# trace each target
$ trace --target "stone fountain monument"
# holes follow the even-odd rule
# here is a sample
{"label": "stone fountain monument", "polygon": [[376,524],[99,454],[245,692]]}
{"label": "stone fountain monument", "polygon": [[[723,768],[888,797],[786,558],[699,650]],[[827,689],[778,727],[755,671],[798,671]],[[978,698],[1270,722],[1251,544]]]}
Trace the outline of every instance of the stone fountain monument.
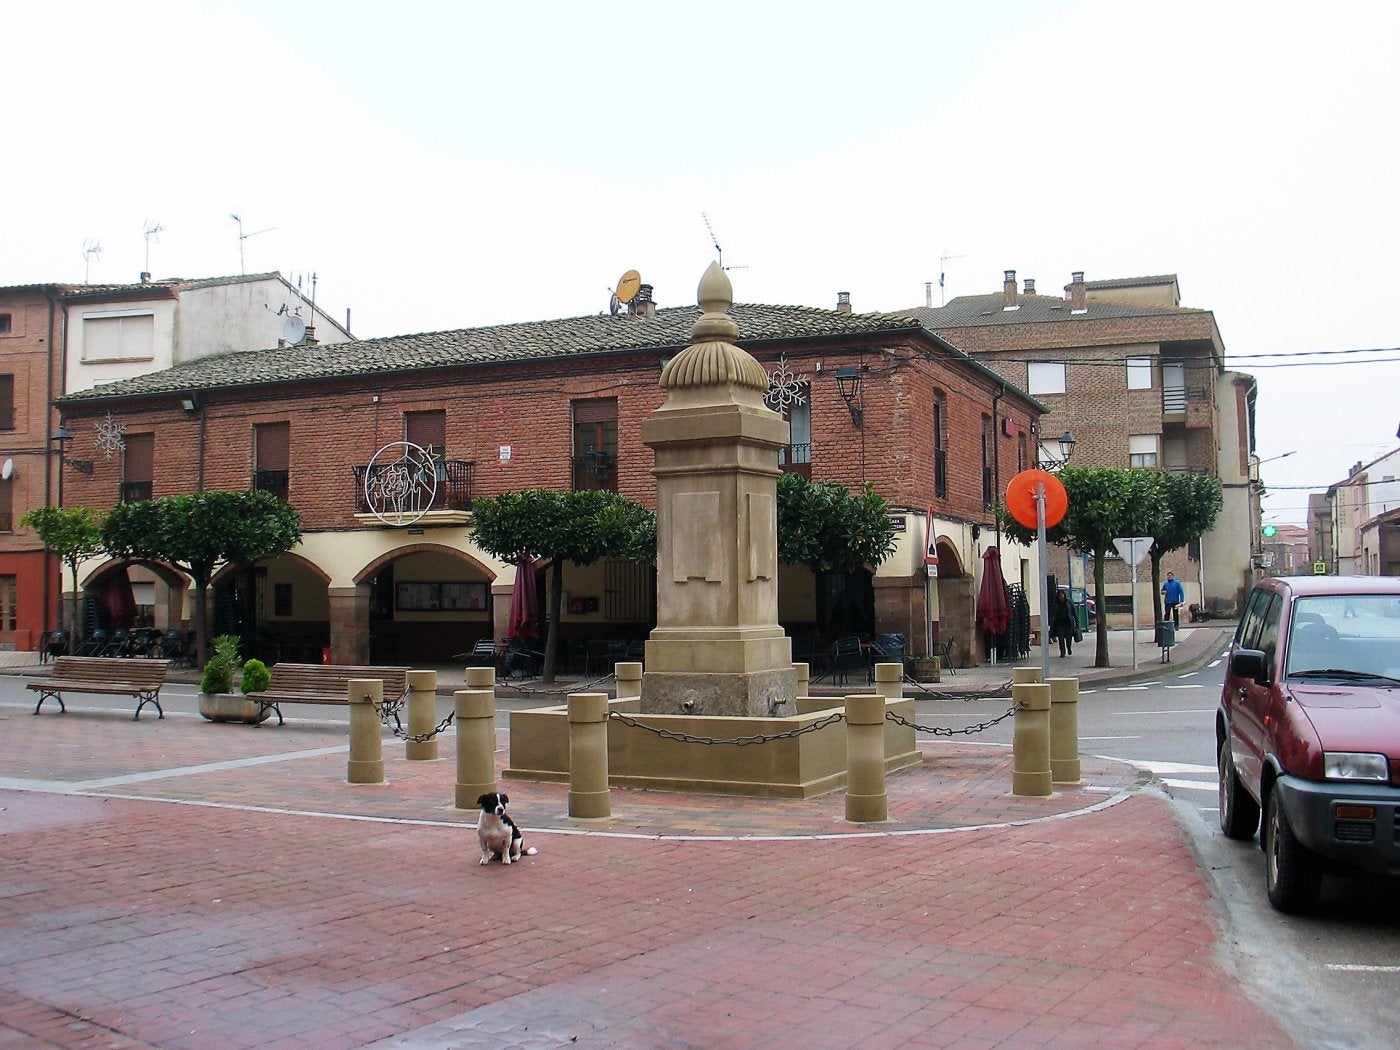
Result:
{"label": "stone fountain monument", "polygon": [[657,625],[646,642],[641,704],[644,713],[758,716],[792,713],[797,678],[791,664],[791,642],[777,622],[776,488],[779,450],[789,443],[789,423],[763,403],[770,377],[753,357],[733,343],[740,331],[727,312],[733,301],[731,282],[718,263],[711,263],[700,281],[697,298],[703,313],[692,328],[693,343],[664,366],[659,385],[667,392],[664,403],[643,423],[642,440],[654,450],[657,485]]}

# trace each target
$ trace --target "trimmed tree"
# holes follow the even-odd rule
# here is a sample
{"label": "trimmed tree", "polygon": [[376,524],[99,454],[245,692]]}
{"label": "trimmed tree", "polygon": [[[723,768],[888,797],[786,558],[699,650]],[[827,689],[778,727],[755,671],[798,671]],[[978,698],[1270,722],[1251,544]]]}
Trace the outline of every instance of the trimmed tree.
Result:
{"label": "trimmed tree", "polygon": [[19,522],[19,526],[33,528],[47,548],[53,551],[70,567],[73,583],[72,611],[68,624],[69,648],[71,652],[71,640],[78,625],[78,565],[84,559],[100,553],[104,550],[101,517],[92,508],[44,506],[32,509],[22,516]]}
{"label": "trimmed tree", "polygon": [[516,562],[522,555],[552,561],[547,601],[547,627],[542,674],[545,683],[554,682],[561,624],[564,566],[566,561],[585,567],[606,556],[644,562],[654,561],[656,553],[656,516],[647,508],[611,492],[599,490],[561,491],[537,488],[477,500],[473,504],[476,545],[506,562]]}
{"label": "trimmed tree", "polygon": [[1160,627],[1164,612],[1161,591],[1161,562],[1164,555],[1187,545],[1212,528],[1223,505],[1223,495],[1219,478],[1206,474],[1170,471],[1160,474],[1167,506],[1167,514],[1149,530],[1154,539],[1150,552],[1154,616],[1154,637],[1160,643]]}
{"label": "trimmed tree", "polygon": [[786,564],[806,565],[814,572],[852,572],[864,566],[876,567],[895,551],[895,522],[890,518],[888,502],[876,493],[868,481],[857,495],[835,482],[812,482],[796,472],[783,472],[777,482],[777,537],[779,561]]}
{"label": "trimmed tree", "polygon": [[195,584],[196,653],[202,667],[207,657],[209,622],[207,590],[215,570],[222,564],[242,564],[288,552],[301,540],[301,520],[297,510],[271,493],[258,490],[234,491],[207,491],[115,505],[102,526],[102,537],[108,553],[117,558],[161,560],[185,572]]}
{"label": "trimmed tree", "polygon": [[[1068,506],[1065,516],[1059,524],[1047,530],[1047,542],[1090,553],[1094,560],[1094,592],[1099,614],[1096,625],[1096,667],[1109,667],[1104,592],[1104,558],[1114,548],[1114,537],[1152,535],[1152,531],[1170,512],[1160,472],[1156,470],[1066,467],[1059,475],[1068,495]],[[1009,515],[1003,505],[997,509],[1004,532],[1020,543],[1030,545],[1036,542],[1036,531],[1022,526]]]}

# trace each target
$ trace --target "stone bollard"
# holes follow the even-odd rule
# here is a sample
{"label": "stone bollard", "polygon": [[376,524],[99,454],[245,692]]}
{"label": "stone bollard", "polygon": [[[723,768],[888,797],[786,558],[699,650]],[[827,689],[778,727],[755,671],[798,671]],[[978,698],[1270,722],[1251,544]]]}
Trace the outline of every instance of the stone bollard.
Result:
{"label": "stone bollard", "polygon": [[1042,671],[1040,667],[1025,666],[1012,668],[1012,685],[1035,684],[1042,682]]}
{"label": "stone bollard", "polygon": [[[410,670],[406,676],[409,690],[407,732],[411,738],[433,733],[437,723],[436,704],[437,672],[432,670]],[[405,745],[405,758],[411,761],[437,760],[439,756],[438,738],[434,735],[425,740],[406,740]]]}
{"label": "stone bollard", "polygon": [[792,667],[796,676],[796,685],[794,696],[799,697],[807,696],[810,688],[810,665],[806,662],[793,662]]}
{"label": "stone bollard", "polygon": [[454,691],[454,721],[456,725],[456,778],[454,804],[457,809],[475,809],[480,795],[496,790],[495,771],[495,722],[494,689],[469,689]]}
{"label": "stone bollard", "polygon": [[640,698],[642,689],[642,675],[643,665],[639,662],[618,662],[615,666],[616,688],[616,699]]}
{"label": "stone bollard", "polygon": [[1013,701],[1020,705],[1014,717],[1013,750],[1013,794],[1021,796],[1048,796],[1052,794],[1052,778],[1050,768],[1049,730],[1050,686],[1042,683],[1030,684],[1014,684],[1012,690]]}
{"label": "stone bollard", "polygon": [[877,695],[853,695],[845,697],[845,714],[847,738],[847,783],[845,815],[847,821],[861,823],[881,822],[888,819],[888,808],[885,784],[885,697]]}
{"label": "stone bollard", "polygon": [[353,679],[348,682],[348,698],[350,710],[350,746],[346,781],[352,784],[385,784],[381,736],[382,727],[376,707],[382,702],[383,684],[382,679]]}
{"label": "stone bollard", "polygon": [[1078,735],[1077,707],[1079,696],[1079,680],[1075,678],[1051,678],[1047,682],[1051,690],[1051,704],[1049,716],[1050,764],[1052,779],[1055,784],[1078,784],[1082,780]]}
{"label": "stone bollard", "polygon": [[570,787],[568,794],[568,813],[571,817],[594,818],[608,817],[611,813],[608,777],[608,696],[605,692],[568,694],[569,752]]}
{"label": "stone bollard", "polygon": [[898,699],[903,697],[903,663],[876,663],[874,667],[874,692],[888,699]]}
{"label": "stone bollard", "polygon": [[495,668],[489,667],[467,667],[465,671],[465,683],[468,689],[474,690],[485,689],[494,690],[496,682]]}

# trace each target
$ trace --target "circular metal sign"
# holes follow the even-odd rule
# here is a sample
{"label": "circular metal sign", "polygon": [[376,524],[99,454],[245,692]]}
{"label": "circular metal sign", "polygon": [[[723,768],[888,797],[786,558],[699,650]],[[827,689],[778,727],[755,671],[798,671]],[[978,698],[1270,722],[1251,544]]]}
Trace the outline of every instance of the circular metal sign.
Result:
{"label": "circular metal sign", "polygon": [[1041,470],[1025,470],[1014,476],[1008,484],[1006,494],[1006,506],[1012,517],[1020,524],[1029,529],[1037,529],[1037,489],[1043,487],[1045,524],[1047,528],[1055,526],[1063,519],[1068,507],[1067,493],[1059,478],[1049,472]]}
{"label": "circular metal sign", "polygon": [[386,444],[372,458],[364,474],[364,493],[366,504],[373,515],[389,526],[402,527],[418,521],[433,505],[437,491],[439,463],[428,449],[411,442],[401,441]]}

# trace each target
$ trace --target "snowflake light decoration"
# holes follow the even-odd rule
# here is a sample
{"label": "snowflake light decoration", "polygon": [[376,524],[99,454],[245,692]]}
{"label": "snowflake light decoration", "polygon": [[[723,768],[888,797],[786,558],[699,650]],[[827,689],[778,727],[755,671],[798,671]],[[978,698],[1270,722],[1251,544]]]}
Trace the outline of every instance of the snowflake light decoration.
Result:
{"label": "snowflake light decoration", "polygon": [[125,444],[123,436],[126,424],[117,424],[110,411],[102,422],[95,424],[95,428],[97,435],[95,443],[98,450],[102,452],[105,459],[110,460],[114,454],[124,448]]}
{"label": "snowflake light decoration", "polygon": [[765,402],[775,411],[783,412],[792,406],[806,403],[807,397],[806,391],[807,385],[806,381],[798,378],[789,367],[783,354],[770,376],[770,388],[765,397]]}

